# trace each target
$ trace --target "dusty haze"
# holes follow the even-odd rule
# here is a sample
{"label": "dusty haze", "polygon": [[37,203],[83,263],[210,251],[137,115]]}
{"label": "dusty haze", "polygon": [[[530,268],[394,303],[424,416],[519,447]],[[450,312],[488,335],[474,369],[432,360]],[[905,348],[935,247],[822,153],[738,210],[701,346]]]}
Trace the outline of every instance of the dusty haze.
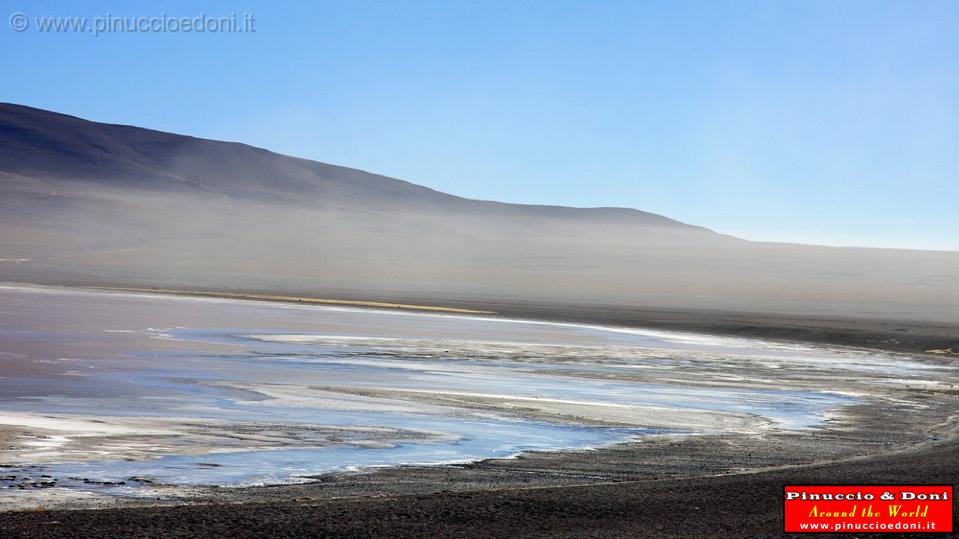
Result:
{"label": "dusty haze", "polygon": [[641,211],[618,208],[587,209],[506,204],[460,198],[402,181],[361,171],[280,155],[241,144],[212,141],[125,126],[108,125],[17,105],[0,105],[0,280],[347,296],[582,303],[627,306],[701,308],[778,313],[842,315],[959,322],[959,252],[834,248],[750,242]]}

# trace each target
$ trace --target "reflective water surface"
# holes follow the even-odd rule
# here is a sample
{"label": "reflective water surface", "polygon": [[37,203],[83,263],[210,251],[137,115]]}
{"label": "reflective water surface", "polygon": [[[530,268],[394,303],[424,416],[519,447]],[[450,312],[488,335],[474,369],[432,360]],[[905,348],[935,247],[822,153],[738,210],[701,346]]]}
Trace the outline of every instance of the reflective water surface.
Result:
{"label": "reflective water surface", "polygon": [[855,398],[774,375],[784,371],[805,380],[827,379],[839,372],[852,376],[913,376],[933,367],[898,357],[861,352],[678,333],[478,317],[212,299],[10,286],[0,288],[0,422],[8,431],[0,472],[9,487],[23,482],[13,477],[25,471],[68,488],[103,487],[127,492],[148,484],[244,485],[298,481],[324,472],[388,465],[449,463],[515,455],[520,451],[589,448],[666,432],[692,433],[812,428]]}

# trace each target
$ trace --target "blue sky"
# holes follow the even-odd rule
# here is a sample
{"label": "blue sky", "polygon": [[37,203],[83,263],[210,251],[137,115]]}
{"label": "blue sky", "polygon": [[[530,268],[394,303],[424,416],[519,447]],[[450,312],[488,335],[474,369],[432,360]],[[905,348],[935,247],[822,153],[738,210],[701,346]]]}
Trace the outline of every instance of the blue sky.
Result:
{"label": "blue sky", "polygon": [[[410,2],[244,2],[2,2],[0,100],[51,109],[93,119],[247,143],[283,153],[379,172],[463,196],[514,202],[634,207],[752,239],[828,244],[959,249],[959,1],[609,2],[459,0]],[[198,16],[255,15],[255,33],[45,33],[36,31],[35,16]],[[34,26],[15,33],[7,23],[14,12],[24,13]]]}

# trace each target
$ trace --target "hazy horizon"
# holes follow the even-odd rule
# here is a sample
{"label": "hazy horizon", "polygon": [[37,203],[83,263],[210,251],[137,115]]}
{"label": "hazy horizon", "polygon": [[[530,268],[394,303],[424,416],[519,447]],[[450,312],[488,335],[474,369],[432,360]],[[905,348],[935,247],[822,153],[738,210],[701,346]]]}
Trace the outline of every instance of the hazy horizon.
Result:
{"label": "hazy horizon", "polygon": [[[475,198],[460,193],[444,191],[435,187],[423,184],[413,179],[398,177],[385,172],[378,171],[315,159],[303,156],[286,154],[271,148],[262,148],[243,140],[219,139],[209,139],[185,132],[171,132],[173,134],[219,142],[227,142],[241,144],[264,150],[283,156],[298,158],[351,169],[392,179],[398,179],[442,193],[462,198],[484,202],[495,202],[534,206],[556,206],[580,209],[601,209],[605,208],[638,210],[644,212],[650,211],[643,208],[618,205],[588,206],[564,205],[533,201],[524,201],[520,202],[508,200]],[[937,251],[951,252],[959,251],[959,246],[953,247],[910,247],[895,245],[873,245],[857,243],[834,243],[755,237],[730,233],[724,230],[718,230],[697,222],[679,221],[686,224],[705,228],[717,233],[759,243],[773,243],[828,247],[904,250]],[[66,111],[50,111],[96,122],[101,121],[94,118],[84,118]],[[119,124],[151,130],[162,131],[148,126],[128,124]],[[27,103],[10,103],[15,105],[38,108]],[[657,215],[673,219],[670,215],[666,215],[650,212]]]}
{"label": "hazy horizon", "polygon": [[86,118],[220,140],[235,140],[281,153],[375,172],[473,199],[588,207],[632,207],[752,240],[918,249],[959,249],[959,215],[952,206],[959,195],[959,90],[959,58],[952,29],[959,23],[959,4],[879,2],[862,11],[855,3],[606,3],[602,5],[504,2],[402,5],[317,3],[309,6],[248,6],[210,0],[199,4],[172,2],[162,12],[171,16],[255,15],[255,33],[115,33],[40,32],[36,17],[157,16],[151,8],[94,2],[83,6],[29,6],[0,1],[6,13],[22,13],[32,26],[18,33],[4,26],[0,39],[9,48],[31,52],[6,59],[7,77],[0,79],[0,99]]}
{"label": "hazy horizon", "polygon": [[644,211],[518,205],[463,199],[411,183],[342,167],[275,154],[250,146],[99,123],[30,108],[0,105],[0,168],[3,172],[4,196],[0,198],[0,226],[6,231],[0,243],[0,279],[39,283],[257,291],[298,295],[495,301],[510,298],[552,303],[589,303],[825,315],[895,313],[898,318],[956,319],[955,303],[959,295],[959,252],[838,248],[750,242]]}

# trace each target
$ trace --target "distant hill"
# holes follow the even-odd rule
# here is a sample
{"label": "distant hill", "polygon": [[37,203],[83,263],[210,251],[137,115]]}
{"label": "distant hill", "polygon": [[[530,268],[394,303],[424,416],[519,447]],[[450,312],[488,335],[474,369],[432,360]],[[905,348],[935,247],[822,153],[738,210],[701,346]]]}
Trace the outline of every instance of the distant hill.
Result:
{"label": "distant hill", "polygon": [[215,141],[133,127],[99,123],[20,105],[0,104],[0,280],[57,283],[127,285],[369,297],[475,299],[708,308],[885,316],[959,318],[959,253],[871,249],[846,249],[749,242],[647,212],[623,208],[580,208],[514,204],[466,199],[404,181],[354,169],[285,156],[243,144]]}
{"label": "distant hill", "polygon": [[466,199],[443,193],[405,181],[344,167],[281,155],[244,144],[209,140],[128,126],[97,123],[58,113],[12,104],[0,104],[0,171],[20,177],[64,181],[90,182],[102,187],[147,189],[157,191],[204,195],[215,194],[232,198],[268,202],[283,202],[309,207],[334,205],[341,208],[423,210],[487,215],[617,222],[650,226],[693,228],[662,216],[628,208],[576,208],[540,205],[523,205]]}

